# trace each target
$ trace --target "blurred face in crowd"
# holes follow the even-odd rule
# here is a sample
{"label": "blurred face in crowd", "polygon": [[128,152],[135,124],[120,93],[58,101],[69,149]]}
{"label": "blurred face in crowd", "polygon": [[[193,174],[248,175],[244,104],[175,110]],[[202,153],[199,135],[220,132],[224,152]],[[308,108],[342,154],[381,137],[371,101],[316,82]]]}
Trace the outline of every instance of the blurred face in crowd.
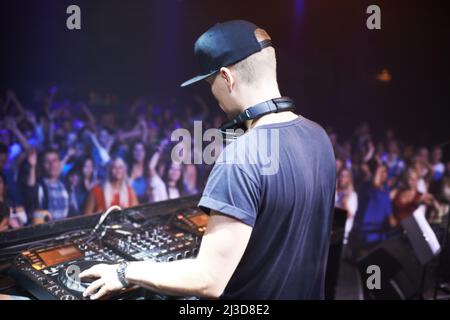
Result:
{"label": "blurred face in crowd", "polygon": [[412,167],[416,172],[419,176],[425,173],[426,171],[425,166],[424,166],[422,158],[419,156],[415,156],[412,165]]}
{"label": "blurred face in crowd", "polygon": [[417,185],[418,183],[419,177],[416,171],[414,170],[408,170],[407,175],[407,184],[408,188],[413,189],[417,189]]}
{"label": "blurred face in crowd", "polygon": [[72,173],[69,177],[69,183],[71,187],[74,187],[78,185],[80,181],[80,177],[79,174],[75,173]]}
{"label": "blurred face in crowd", "polygon": [[109,143],[110,139],[110,135],[107,130],[103,129],[99,131],[99,142],[104,146],[105,146]]}
{"label": "blurred face in crowd", "polygon": [[346,140],[343,145],[343,149],[344,149],[347,156],[349,156],[351,153],[352,145],[351,147],[351,142],[348,140]]}
{"label": "blurred face in crowd", "polygon": [[43,164],[44,169],[46,177],[52,179],[56,179],[59,177],[61,170],[61,163],[59,155],[55,152],[49,152],[44,155]]}
{"label": "blurred face in crowd", "polygon": [[398,154],[399,152],[399,150],[398,145],[396,141],[390,141],[389,143],[388,150],[390,154]]}
{"label": "blurred face in crowd", "polygon": [[148,130],[149,139],[151,140],[151,141],[156,139],[158,135],[158,128],[154,123]]}
{"label": "blurred face in crowd", "polygon": [[336,172],[338,172],[339,173],[343,167],[344,165],[343,161],[339,158],[336,158]]}
{"label": "blurred face in crowd", "polygon": [[76,143],[75,146],[75,157],[80,158],[85,154],[85,147],[83,143]]}
{"label": "blurred face in crowd", "polygon": [[379,176],[380,182],[384,184],[387,181],[388,177],[388,171],[386,167],[387,166],[381,165],[377,167],[377,173]]}
{"label": "blurred face in crowd", "polygon": [[414,147],[410,145],[408,145],[404,148],[403,153],[403,159],[407,160],[412,158],[414,154]]}
{"label": "blurred face in crowd", "polygon": [[68,133],[72,131],[73,130],[72,123],[70,120],[65,120],[62,124],[62,125],[64,132]]}
{"label": "blurred face in crowd", "polygon": [[350,185],[351,181],[351,174],[349,170],[348,169],[344,169],[339,173],[338,184],[339,188],[346,188]]}
{"label": "blurred face in crowd", "polygon": [[145,148],[143,144],[142,143],[138,143],[134,145],[133,152],[133,160],[136,162],[143,162],[145,158]]}
{"label": "blurred face in crowd", "polygon": [[119,159],[117,159],[113,161],[111,168],[111,176],[113,181],[120,181],[124,179],[125,177],[126,169],[125,165],[123,161]]}
{"label": "blurred face in crowd", "polygon": [[181,163],[177,163],[173,162],[172,163],[170,167],[168,175],[169,175],[169,180],[172,181],[178,181],[181,177],[181,173],[182,167]]}
{"label": "blurred face in crowd", "polygon": [[363,124],[362,122],[361,129],[361,134],[365,135],[370,133],[370,128],[368,124],[369,123],[364,122]]}
{"label": "blurred face in crowd", "polygon": [[83,165],[82,171],[85,178],[89,178],[93,175],[94,169],[94,165],[92,159],[86,159]]}
{"label": "blurred face in crowd", "polygon": [[442,195],[444,198],[445,199],[450,202],[450,178],[445,178],[443,179],[442,188]]}
{"label": "blurred face in crowd", "polygon": [[423,148],[420,148],[418,152],[418,157],[419,155],[420,160],[424,161],[428,161],[429,159],[429,152],[427,148],[425,147],[421,147]]}
{"label": "blurred face in crowd", "polygon": [[393,130],[391,129],[389,129],[385,131],[385,136],[387,140],[389,140],[393,139],[395,135],[394,134]]}
{"label": "blurred face in crowd", "polygon": [[433,149],[432,158],[433,162],[436,163],[440,162],[442,158],[442,149],[440,147],[436,147]]}
{"label": "blurred face in crowd", "polygon": [[101,119],[101,125],[110,129],[115,128],[115,117],[114,113],[104,113],[106,114],[102,114]]}
{"label": "blurred face in crowd", "polygon": [[72,146],[76,143],[77,139],[77,137],[76,133],[72,132],[69,132],[66,137],[66,145],[68,146]]}
{"label": "blurred face in crowd", "polygon": [[337,143],[337,135],[334,133],[330,133],[329,136],[331,142],[334,147]]}

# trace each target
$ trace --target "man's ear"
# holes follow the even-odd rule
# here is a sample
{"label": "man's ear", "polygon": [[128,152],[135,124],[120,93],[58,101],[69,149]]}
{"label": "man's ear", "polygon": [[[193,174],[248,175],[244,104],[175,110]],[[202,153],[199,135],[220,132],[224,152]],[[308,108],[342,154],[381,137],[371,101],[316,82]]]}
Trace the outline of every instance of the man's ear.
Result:
{"label": "man's ear", "polygon": [[229,68],[223,67],[221,68],[220,69],[220,76],[224,79],[226,84],[229,91],[230,92],[234,89],[235,81],[235,80]]}

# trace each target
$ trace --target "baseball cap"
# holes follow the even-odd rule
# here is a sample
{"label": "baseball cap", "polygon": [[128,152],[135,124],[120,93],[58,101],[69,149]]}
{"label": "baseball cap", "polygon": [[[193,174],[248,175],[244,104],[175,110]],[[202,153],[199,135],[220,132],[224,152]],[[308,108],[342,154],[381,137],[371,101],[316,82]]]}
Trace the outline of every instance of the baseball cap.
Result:
{"label": "baseball cap", "polygon": [[232,65],[261,50],[272,45],[271,40],[258,41],[255,35],[255,31],[258,27],[253,23],[243,20],[233,20],[221,23],[218,23],[209,29],[196,40],[194,48],[194,52],[200,67],[200,74],[182,83],[180,87],[185,87],[207,78],[220,70],[220,68]]}

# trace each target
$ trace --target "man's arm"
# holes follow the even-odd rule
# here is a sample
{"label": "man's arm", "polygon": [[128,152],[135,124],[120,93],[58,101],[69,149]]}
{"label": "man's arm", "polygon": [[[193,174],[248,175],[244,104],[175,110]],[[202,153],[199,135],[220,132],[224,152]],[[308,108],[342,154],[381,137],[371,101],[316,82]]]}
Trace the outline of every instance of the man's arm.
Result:
{"label": "man's arm", "polygon": [[[158,292],[174,295],[193,295],[206,297],[217,298],[222,294],[243,255],[246,248],[253,228],[234,218],[211,211],[211,216],[208,223],[207,229],[203,237],[198,256],[194,259],[189,259],[171,262],[158,263],[147,261],[130,263],[126,271],[126,278],[132,284],[136,284]],[[85,295],[91,295],[99,288],[98,292],[90,298],[97,299],[104,295],[122,288],[116,273],[116,266],[97,265],[80,274],[80,277],[99,277],[100,279],[92,283],[90,287],[85,291]]]}

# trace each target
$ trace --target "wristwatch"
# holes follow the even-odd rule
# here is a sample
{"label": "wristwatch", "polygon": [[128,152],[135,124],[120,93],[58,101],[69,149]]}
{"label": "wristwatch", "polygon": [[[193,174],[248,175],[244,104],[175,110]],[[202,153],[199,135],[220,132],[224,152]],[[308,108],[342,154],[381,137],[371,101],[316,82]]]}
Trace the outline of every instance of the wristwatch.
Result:
{"label": "wristwatch", "polygon": [[127,288],[129,286],[129,282],[127,280],[125,275],[126,269],[128,265],[128,262],[124,261],[120,262],[117,268],[117,273],[118,279],[123,286],[125,288]]}

